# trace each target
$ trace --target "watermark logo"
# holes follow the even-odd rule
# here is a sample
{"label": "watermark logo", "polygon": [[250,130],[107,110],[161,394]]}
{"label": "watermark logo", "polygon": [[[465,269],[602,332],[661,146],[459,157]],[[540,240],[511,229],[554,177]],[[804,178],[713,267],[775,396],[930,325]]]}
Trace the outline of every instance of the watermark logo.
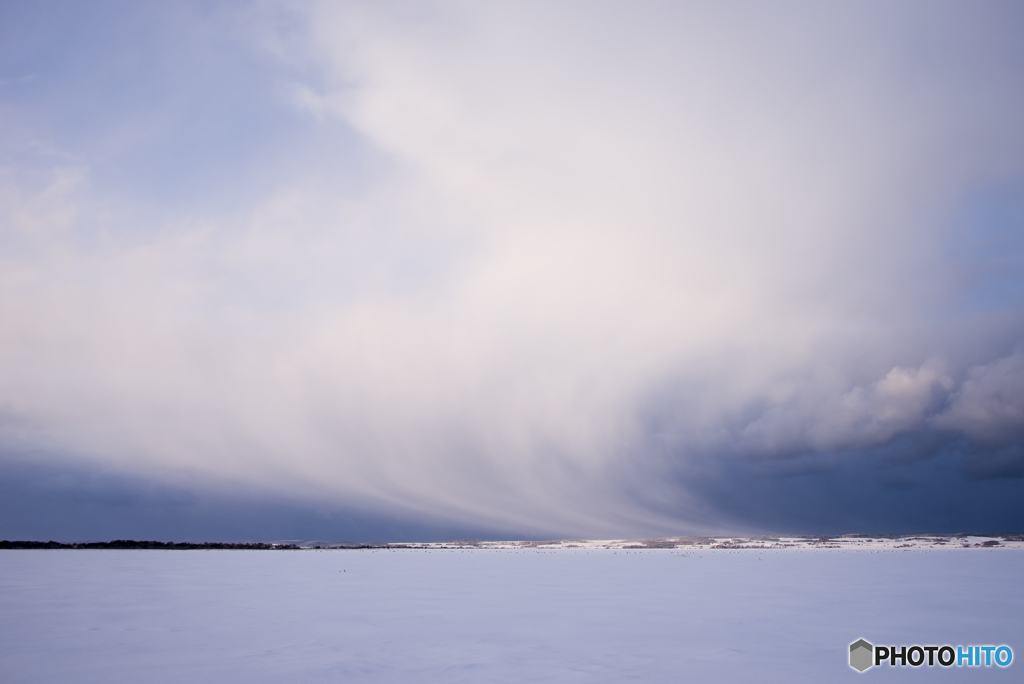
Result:
{"label": "watermark logo", "polygon": [[862,673],[873,665],[873,645],[862,638],[850,645],[850,658],[849,662],[850,666]]}
{"label": "watermark logo", "polygon": [[900,667],[904,666],[919,667],[923,665],[930,667],[938,666],[945,667],[955,666],[960,667],[1007,667],[1013,662],[1013,650],[1007,645],[988,645],[954,646],[946,645],[876,646],[862,638],[849,645],[849,666],[859,672],[863,672],[874,666]]}

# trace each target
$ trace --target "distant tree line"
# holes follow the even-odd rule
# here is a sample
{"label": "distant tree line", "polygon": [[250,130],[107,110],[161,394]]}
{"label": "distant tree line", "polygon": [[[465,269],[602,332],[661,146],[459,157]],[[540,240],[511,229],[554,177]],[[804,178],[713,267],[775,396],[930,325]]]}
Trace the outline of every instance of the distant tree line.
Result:
{"label": "distant tree line", "polygon": [[204,542],[197,543],[189,542],[174,542],[119,540],[100,542],[63,543],[54,541],[43,542],[39,541],[12,541],[2,540],[0,544],[0,549],[143,549],[166,550],[220,550],[224,549],[251,550],[286,550],[299,549],[299,545],[291,544],[278,544],[257,542],[251,543]]}

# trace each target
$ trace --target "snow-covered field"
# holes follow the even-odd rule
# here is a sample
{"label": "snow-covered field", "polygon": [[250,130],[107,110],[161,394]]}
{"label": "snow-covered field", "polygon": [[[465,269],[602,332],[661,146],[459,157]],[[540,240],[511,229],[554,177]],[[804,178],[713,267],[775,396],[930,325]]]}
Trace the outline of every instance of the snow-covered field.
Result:
{"label": "snow-covered field", "polygon": [[268,551],[0,550],[0,679],[6,682],[772,682],[825,682],[851,680],[1021,681],[1021,662],[1006,668],[873,668],[860,675],[847,666],[848,645],[861,636],[876,644],[1008,644],[1024,658],[1024,549],[976,547],[933,550],[882,544],[831,548],[712,549],[698,544],[683,548],[639,549],[564,542],[558,548],[532,547]]}

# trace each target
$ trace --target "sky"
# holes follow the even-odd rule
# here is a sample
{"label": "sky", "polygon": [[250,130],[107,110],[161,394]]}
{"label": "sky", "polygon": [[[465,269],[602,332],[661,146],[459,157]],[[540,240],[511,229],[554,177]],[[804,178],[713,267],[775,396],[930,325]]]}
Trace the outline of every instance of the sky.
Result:
{"label": "sky", "polygon": [[397,541],[454,538],[602,538],[705,534],[1003,532],[1024,530],[1024,78],[1024,10],[1015,2],[678,3],[66,2],[0,4],[0,538],[308,539]]}

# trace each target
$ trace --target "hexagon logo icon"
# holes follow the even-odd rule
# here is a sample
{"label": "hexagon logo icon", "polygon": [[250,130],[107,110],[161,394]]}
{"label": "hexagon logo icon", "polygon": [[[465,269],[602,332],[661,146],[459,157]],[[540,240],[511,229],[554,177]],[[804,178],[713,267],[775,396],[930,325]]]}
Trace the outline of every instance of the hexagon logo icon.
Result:
{"label": "hexagon logo icon", "polygon": [[863,639],[860,639],[850,645],[849,665],[859,672],[863,672],[873,666],[873,645]]}

